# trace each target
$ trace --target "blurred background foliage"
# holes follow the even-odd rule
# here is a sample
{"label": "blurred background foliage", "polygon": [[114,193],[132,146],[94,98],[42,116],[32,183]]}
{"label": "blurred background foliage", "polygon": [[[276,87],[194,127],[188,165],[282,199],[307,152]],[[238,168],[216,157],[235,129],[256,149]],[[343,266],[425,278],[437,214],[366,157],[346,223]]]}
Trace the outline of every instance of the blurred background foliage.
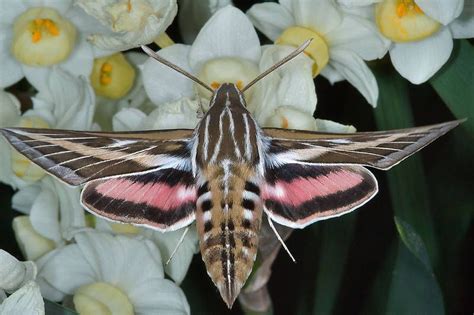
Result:
{"label": "blurred background foliage", "polygon": [[[466,122],[414,156],[387,172],[373,170],[379,182],[379,193],[373,200],[356,211],[342,217],[317,223],[303,230],[295,231],[286,242],[298,262],[294,264],[284,252],[280,252],[272,268],[273,272],[269,285],[275,314],[472,314],[474,307],[474,259],[473,255],[474,233],[473,217],[474,209],[474,49],[472,41],[456,40],[451,58],[429,82],[414,86],[401,77],[393,68],[388,58],[369,64],[376,75],[380,93],[377,109],[373,109],[349,83],[341,82],[331,86],[322,76],[315,79],[318,102],[315,117],[353,125],[360,131],[386,130],[437,123],[455,119],[469,118]],[[200,256],[196,254],[182,287],[188,299],[193,314],[245,314],[237,302],[229,312],[208,277]],[[16,214],[11,208],[10,202],[13,192],[9,186],[0,185],[0,247],[21,258],[10,223]],[[47,314],[65,314],[70,312],[53,303],[47,303]],[[25,81],[7,89],[22,99]],[[177,42],[181,42],[176,20],[167,32]],[[257,1],[234,1],[235,5],[244,11]],[[261,36],[262,45],[270,42]]]}

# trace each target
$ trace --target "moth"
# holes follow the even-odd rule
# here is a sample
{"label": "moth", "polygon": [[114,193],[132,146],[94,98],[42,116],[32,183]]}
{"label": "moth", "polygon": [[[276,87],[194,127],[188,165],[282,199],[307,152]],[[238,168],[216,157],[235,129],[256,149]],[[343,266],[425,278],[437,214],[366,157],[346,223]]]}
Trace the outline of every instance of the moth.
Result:
{"label": "moth", "polygon": [[343,215],[361,206],[371,199],[378,191],[377,180],[366,167],[387,170],[458,125],[460,120],[434,125],[400,130],[341,134],[259,127],[247,109],[243,93],[260,79],[301,53],[309,45],[309,40],[291,54],[260,75],[241,90],[233,83],[224,83],[214,90],[192,75],[163,59],[147,47],[142,47],[151,57],[185,75],[213,93],[209,109],[194,130],[183,129],[114,133],[44,129],[6,128],[0,131],[16,149],[46,171],[69,185],[77,186],[85,184],[81,197],[82,204],[91,213],[110,220],[135,224],[162,231],[173,231],[187,226],[196,221],[201,253],[209,275],[230,309],[250,274],[256,257],[261,223],[264,212],[271,226],[273,221],[291,228],[303,228],[314,222]]}

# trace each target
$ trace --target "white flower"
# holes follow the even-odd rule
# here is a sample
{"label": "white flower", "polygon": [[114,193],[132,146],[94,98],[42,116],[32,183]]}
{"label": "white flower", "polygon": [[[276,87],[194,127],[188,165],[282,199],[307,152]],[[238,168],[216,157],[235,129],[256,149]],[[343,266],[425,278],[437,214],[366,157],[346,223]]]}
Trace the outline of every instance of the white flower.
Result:
{"label": "white flower", "polygon": [[[0,314],[10,315],[19,314],[44,314],[44,303],[40,293],[38,285],[33,281],[36,277],[37,271],[36,266],[32,261],[21,262],[4,250],[0,250]],[[3,299],[5,296],[4,291],[12,293],[8,298]]]}
{"label": "white flower", "polygon": [[25,76],[32,85],[39,90],[45,87],[48,73],[53,65],[57,65],[77,75],[88,76],[92,70],[93,54],[97,53],[85,39],[86,32],[102,27],[94,19],[85,14],[78,8],[73,5],[73,0],[55,1],[40,0],[30,1],[2,0],[0,4],[0,34],[0,62],[2,66],[2,74],[0,78],[0,87],[10,86]]}
{"label": "white flower", "polygon": [[109,31],[102,33],[98,32],[91,35],[88,39],[95,45],[103,49],[122,50],[126,50],[137,46],[151,43],[156,37],[165,32],[166,28],[171,24],[177,13],[177,5],[176,0],[77,0],[77,4],[89,14],[93,16],[107,27]]}
{"label": "white flower", "polygon": [[400,74],[414,84],[420,84],[427,81],[444,65],[451,55],[454,38],[474,38],[474,0],[454,0],[450,1],[430,0],[408,0],[404,1],[390,0],[344,0],[348,5],[359,6],[371,3],[377,3],[375,7],[375,19],[381,33],[393,42],[389,51],[391,60],[394,66]]}
{"label": "white flower", "polygon": [[[200,31],[192,46],[177,44],[160,50],[158,54],[171,62],[196,75],[202,80],[211,86],[217,87],[221,82],[232,82],[240,85],[244,85],[252,80],[259,74],[258,65],[261,55],[261,50],[259,40],[255,30],[246,16],[239,9],[229,6],[216,12]],[[143,72],[145,89],[151,100],[156,104],[178,100],[183,97],[192,97],[196,94],[193,88],[193,82],[150,58],[143,66]],[[201,96],[209,98],[211,94],[198,86]]]}
{"label": "white flower", "polygon": [[133,239],[122,235],[115,236],[95,231],[89,231],[76,234],[74,238],[76,242],[53,252],[38,261],[39,272],[38,279],[43,295],[49,299],[57,301],[62,299],[67,295],[73,295],[73,299],[76,310],[81,313],[107,314],[114,313],[120,310],[122,314],[190,314],[189,306],[181,289],[171,281],[164,278],[161,256],[159,250],[150,240],[142,239]]}
{"label": "white flower", "polygon": [[17,216],[13,221],[13,229],[18,243],[25,257],[30,260],[36,260],[54,249],[65,245],[67,241],[71,236],[74,230],[85,226],[84,210],[80,204],[80,188],[67,186],[50,176],[47,176],[39,182],[33,185],[27,186],[21,189],[13,196],[12,203],[13,208],[30,216]]}
{"label": "white flower", "polygon": [[[135,52],[129,52],[124,55],[134,70],[134,77],[133,84],[128,92],[123,96],[117,99],[114,99],[97,95],[96,106],[96,111],[94,117],[94,121],[98,123],[102,130],[112,130],[112,119],[119,111],[127,109],[139,109],[138,112],[149,112],[156,107],[148,97],[144,89],[142,73],[140,69],[147,58],[144,54]],[[112,79],[119,80],[123,78],[117,74],[112,74]],[[132,121],[134,116],[132,116],[127,123],[133,123]],[[129,129],[133,131],[137,129]],[[118,132],[120,129],[116,129]]]}
{"label": "white flower", "polygon": [[7,315],[25,314],[38,315],[45,315],[44,302],[40,292],[39,286],[33,281],[30,281],[22,287],[16,291],[3,301],[0,305],[0,314]]}
{"label": "white flower", "polygon": [[181,34],[185,43],[192,43],[196,37],[199,31],[202,27],[213,14],[221,8],[231,4],[231,0],[202,0],[198,1],[194,0],[179,0],[179,10],[178,21]]}
{"label": "white flower", "polygon": [[332,0],[298,0],[288,1],[281,0],[280,4],[272,3],[255,4],[247,13],[256,27],[277,44],[284,44],[298,46],[308,39],[313,38],[312,44],[304,51],[315,61],[316,66],[313,72],[314,76],[320,73],[333,83],[345,79],[357,88],[372,106],[376,106],[378,95],[378,88],[374,77],[364,61],[383,57],[387,50],[387,42],[382,39],[373,23],[359,15],[350,14],[343,10]]}
{"label": "white flower", "polygon": [[[252,113],[254,117],[261,126],[268,127],[299,129],[318,131],[347,132],[353,132],[356,130],[351,126],[345,126],[329,121],[316,119],[312,118],[316,108],[317,100],[312,74],[313,61],[307,56],[302,54],[286,65],[284,69],[278,69],[260,82],[260,86],[255,93],[254,100],[248,108]],[[263,71],[271,66],[294,50],[293,47],[277,45],[265,46],[259,68]]]}
{"label": "white flower", "polygon": [[[20,121],[21,113],[20,108],[21,106],[18,100],[15,96],[7,92],[0,90],[0,128],[7,127],[11,127],[16,125]],[[0,137],[0,182],[11,183],[12,174],[10,154],[9,144],[7,142],[3,137]]]}

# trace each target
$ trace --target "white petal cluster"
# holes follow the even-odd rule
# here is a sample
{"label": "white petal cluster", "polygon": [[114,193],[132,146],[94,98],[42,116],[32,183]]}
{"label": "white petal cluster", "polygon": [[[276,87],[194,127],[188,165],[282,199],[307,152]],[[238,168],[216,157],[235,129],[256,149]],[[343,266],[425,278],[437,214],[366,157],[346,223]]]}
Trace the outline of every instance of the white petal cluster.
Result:
{"label": "white petal cluster", "polygon": [[[40,315],[45,314],[43,298],[41,296],[39,287],[35,281],[37,274],[37,267],[32,261],[21,262],[4,250],[0,250],[0,314],[10,315],[17,314],[25,314]],[[7,298],[5,292],[10,294]]]}
{"label": "white petal cluster", "polygon": [[[419,30],[414,23],[408,33],[422,32],[422,29],[429,27],[423,24],[433,25],[433,32],[418,39],[402,41],[393,40],[389,50],[390,58],[397,71],[404,77],[414,84],[421,84],[428,80],[446,63],[450,56],[453,48],[453,39],[466,38],[470,38],[474,37],[474,2],[471,0],[454,0],[450,1],[428,0],[413,0],[413,6],[418,9]],[[375,11],[373,6],[380,10],[391,5],[395,1],[385,0],[337,0],[341,3],[350,7],[362,7],[371,8],[372,15]],[[387,22],[381,16],[372,17],[374,20],[378,18],[379,27]],[[423,21],[428,19],[432,22]]]}

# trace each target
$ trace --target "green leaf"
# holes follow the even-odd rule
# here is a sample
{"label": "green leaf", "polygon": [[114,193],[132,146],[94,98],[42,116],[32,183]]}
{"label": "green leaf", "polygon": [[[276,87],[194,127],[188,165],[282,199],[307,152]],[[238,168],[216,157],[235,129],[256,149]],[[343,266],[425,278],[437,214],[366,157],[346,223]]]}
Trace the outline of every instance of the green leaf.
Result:
{"label": "green leaf", "polygon": [[403,241],[399,241],[397,245],[397,254],[392,274],[385,313],[388,314],[428,314],[433,315],[440,314],[444,314],[444,307],[442,294],[438,284],[432,272],[428,271],[425,265],[406,245]]}
{"label": "green leaf", "polygon": [[406,222],[400,219],[395,216],[394,218],[398,233],[401,239],[409,250],[420,260],[428,271],[432,273],[432,268],[429,259],[428,254],[424,245],[423,241],[410,225]]}
{"label": "green leaf", "polygon": [[[432,216],[430,208],[425,176],[421,159],[418,153],[391,169],[387,173],[388,185],[390,190],[391,200],[395,214],[399,218],[408,223],[412,226],[416,233],[420,235],[427,248],[431,261],[435,261],[438,252],[436,241],[435,233]],[[378,105],[374,112],[375,119],[379,130],[386,130],[410,127],[414,126],[408,93],[407,82],[393,70],[382,67],[377,67],[373,69],[379,85],[380,92]]]}
{"label": "green leaf", "polygon": [[71,309],[65,307],[54,302],[45,299],[44,301],[45,305],[45,313],[49,315],[74,315],[78,314],[78,313]]}
{"label": "green leaf", "polygon": [[319,223],[321,231],[321,241],[318,267],[316,275],[316,282],[314,298],[313,314],[329,314],[334,313],[340,288],[346,265],[348,261],[348,252],[354,235],[356,214],[354,213],[343,217]]}
{"label": "green leaf", "polygon": [[474,136],[474,55],[474,47],[466,40],[456,40],[452,54],[449,60],[437,74],[430,79],[430,83],[449,108],[456,118],[469,118],[462,126],[468,130],[471,136]]}

